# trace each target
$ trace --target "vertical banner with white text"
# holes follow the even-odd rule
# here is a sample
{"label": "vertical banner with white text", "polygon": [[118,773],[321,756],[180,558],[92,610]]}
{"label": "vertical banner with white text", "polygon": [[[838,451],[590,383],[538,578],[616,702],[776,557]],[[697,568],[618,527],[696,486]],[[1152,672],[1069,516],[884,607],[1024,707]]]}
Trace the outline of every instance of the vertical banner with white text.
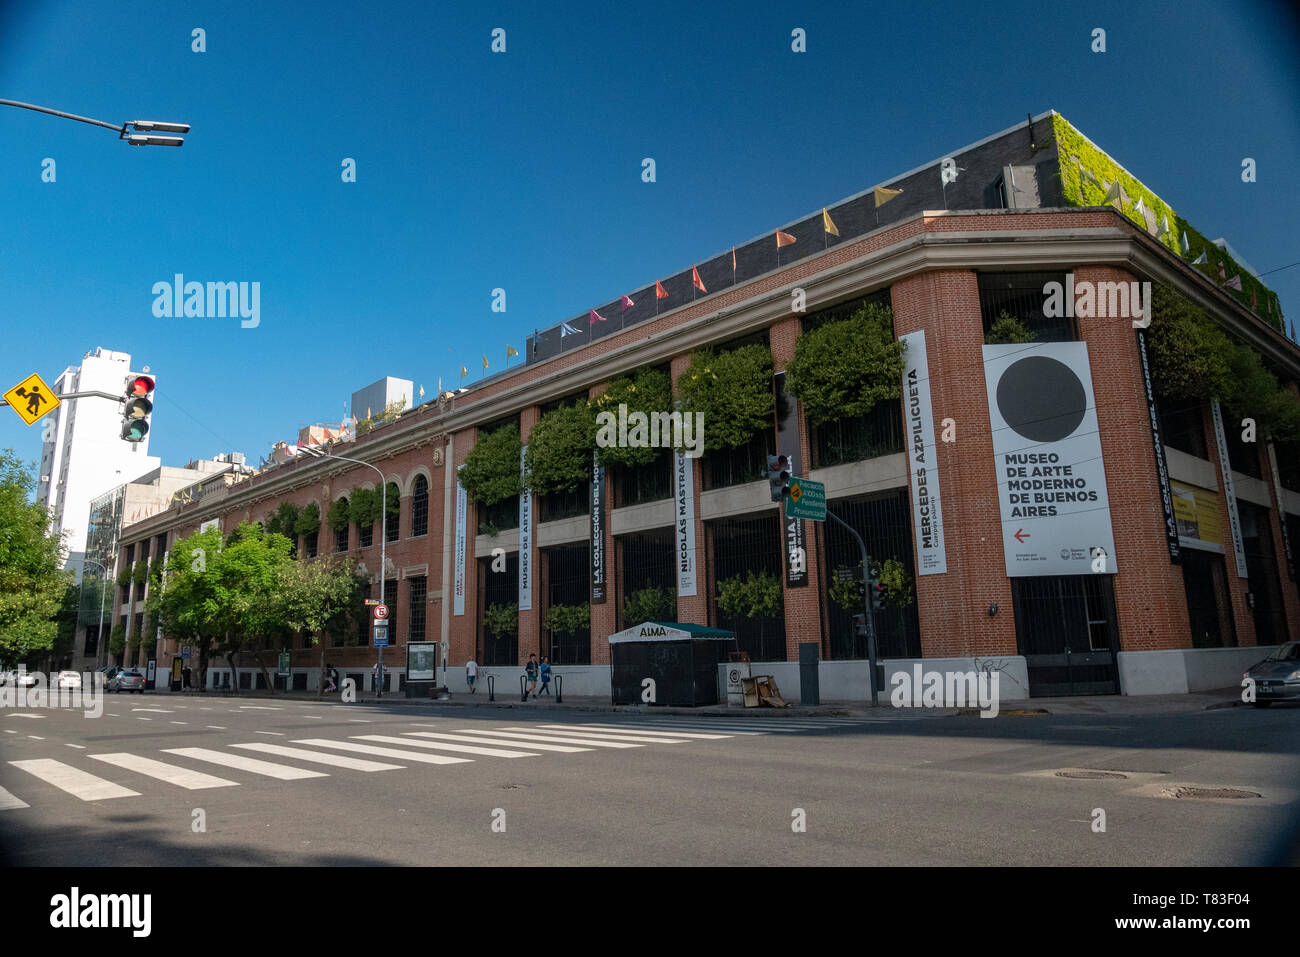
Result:
{"label": "vertical banner with white text", "polygon": [[1212,399],[1211,406],[1213,424],[1220,463],[1220,470],[1226,508],[1228,516],[1238,578],[1248,578],[1248,574],[1244,550],[1240,519],[1221,409],[1218,399]]}
{"label": "vertical banner with white text", "polygon": [[606,476],[605,467],[599,462],[599,450],[593,450],[590,490],[590,544],[591,566],[590,603],[594,605],[606,603],[605,564],[605,514]]}
{"label": "vertical banner with white text", "polygon": [[462,617],[465,613],[466,571],[466,528],[467,494],[459,479],[459,472],[464,466],[457,466],[456,499],[456,514],[454,556],[453,614]]}
{"label": "vertical banner with white text", "polygon": [[924,330],[899,337],[905,345],[903,358],[902,397],[907,437],[906,442],[909,460],[914,539],[917,558],[916,568],[919,575],[945,574],[947,570],[937,459],[937,449],[931,400],[930,379]]}
{"label": "vertical banner with white text", "polygon": [[521,449],[520,467],[521,471],[521,493],[519,499],[519,544],[518,567],[518,610],[523,611],[531,610],[532,580],[531,570],[532,544],[532,497],[528,485],[528,477],[524,469],[524,457],[528,448],[525,444]]}
{"label": "vertical banner with white text", "polygon": [[676,550],[678,589],[678,597],[688,597],[697,595],[696,572],[693,489],[692,469],[694,460],[679,452],[675,456]]}

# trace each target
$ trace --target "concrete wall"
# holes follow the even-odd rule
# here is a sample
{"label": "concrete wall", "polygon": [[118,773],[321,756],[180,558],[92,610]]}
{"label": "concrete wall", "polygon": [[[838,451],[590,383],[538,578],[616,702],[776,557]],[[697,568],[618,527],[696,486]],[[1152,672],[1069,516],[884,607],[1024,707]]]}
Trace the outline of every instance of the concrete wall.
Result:
{"label": "concrete wall", "polygon": [[1249,646],[1245,647],[1205,649],[1180,649],[1164,651],[1118,652],[1118,663],[1121,691],[1127,695],[1185,693],[1239,686],[1244,672],[1252,665],[1268,656],[1277,646]]}

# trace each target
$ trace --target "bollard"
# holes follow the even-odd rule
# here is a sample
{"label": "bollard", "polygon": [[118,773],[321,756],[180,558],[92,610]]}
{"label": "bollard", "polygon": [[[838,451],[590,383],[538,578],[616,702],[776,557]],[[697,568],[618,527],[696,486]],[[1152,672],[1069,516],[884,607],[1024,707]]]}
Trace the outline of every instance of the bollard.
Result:
{"label": "bollard", "polygon": [[521,702],[527,702],[527,675],[520,675],[521,693]]}
{"label": "bollard", "polygon": [[562,675],[557,674],[554,676],[556,684],[556,704],[562,704]]}
{"label": "bollard", "polygon": [[490,674],[487,677],[487,682],[489,690],[489,702],[495,702],[494,689],[494,676]]}

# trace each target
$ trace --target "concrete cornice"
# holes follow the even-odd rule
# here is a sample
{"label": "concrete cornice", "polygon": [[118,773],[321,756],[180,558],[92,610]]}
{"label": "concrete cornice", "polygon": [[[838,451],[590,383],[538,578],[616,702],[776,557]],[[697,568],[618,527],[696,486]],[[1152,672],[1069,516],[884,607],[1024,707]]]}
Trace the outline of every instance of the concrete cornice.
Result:
{"label": "concrete cornice", "polygon": [[[471,389],[458,409],[454,398],[444,412],[431,402],[341,450],[383,468],[383,460],[426,446],[444,447],[447,436],[580,391],[643,366],[660,364],[702,346],[762,331],[790,314],[791,290],[802,286],[810,311],[821,310],[923,272],[941,270],[1066,270],[1082,265],[1110,265],[1131,271],[1139,278],[1171,285],[1292,378],[1300,382],[1300,350],[1187,263],[1110,207],[1067,209],[954,211],[926,211],[883,228],[880,232],[905,231],[918,221],[972,219],[991,228],[927,230],[810,276],[792,280],[736,305],[723,307],[674,327],[651,333],[655,320],[644,323],[645,335],[615,349],[590,356],[549,374],[545,368],[552,360],[521,368],[499,394],[475,400]],[[184,522],[200,522],[326,481],[362,467],[326,459],[294,462],[238,484],[216,500],[184,513]],[[1010,224],[1021,217],[1086,213],[1111,213],[1114,225],[1039,229],[1012,228]],[[165,512],[123,530],[122,545],[176,525],[181,516]],[[785,272],[834,253],[835,249],[781,268]],[[751,286],[769,280],[776,271],[749,280]]]}

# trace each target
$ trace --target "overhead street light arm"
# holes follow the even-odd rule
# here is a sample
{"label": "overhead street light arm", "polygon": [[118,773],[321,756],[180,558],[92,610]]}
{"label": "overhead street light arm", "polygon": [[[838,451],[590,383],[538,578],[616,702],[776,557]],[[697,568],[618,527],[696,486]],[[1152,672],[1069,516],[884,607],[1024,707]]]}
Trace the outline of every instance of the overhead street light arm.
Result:
{"label": "overhead street light arm", "polygon": [[[177,136],[150,136],[141,134],[154,132],[186,134],[191,130],[190,124],[140,120],[114,124],[87,117],[33,104],[7,99],[0,99],[0,105],[26,109],[97,126],[115,131],[131,145],[153,145],[182,146],[185,140]],[[137,131],[129,134],[128,129]]]}

